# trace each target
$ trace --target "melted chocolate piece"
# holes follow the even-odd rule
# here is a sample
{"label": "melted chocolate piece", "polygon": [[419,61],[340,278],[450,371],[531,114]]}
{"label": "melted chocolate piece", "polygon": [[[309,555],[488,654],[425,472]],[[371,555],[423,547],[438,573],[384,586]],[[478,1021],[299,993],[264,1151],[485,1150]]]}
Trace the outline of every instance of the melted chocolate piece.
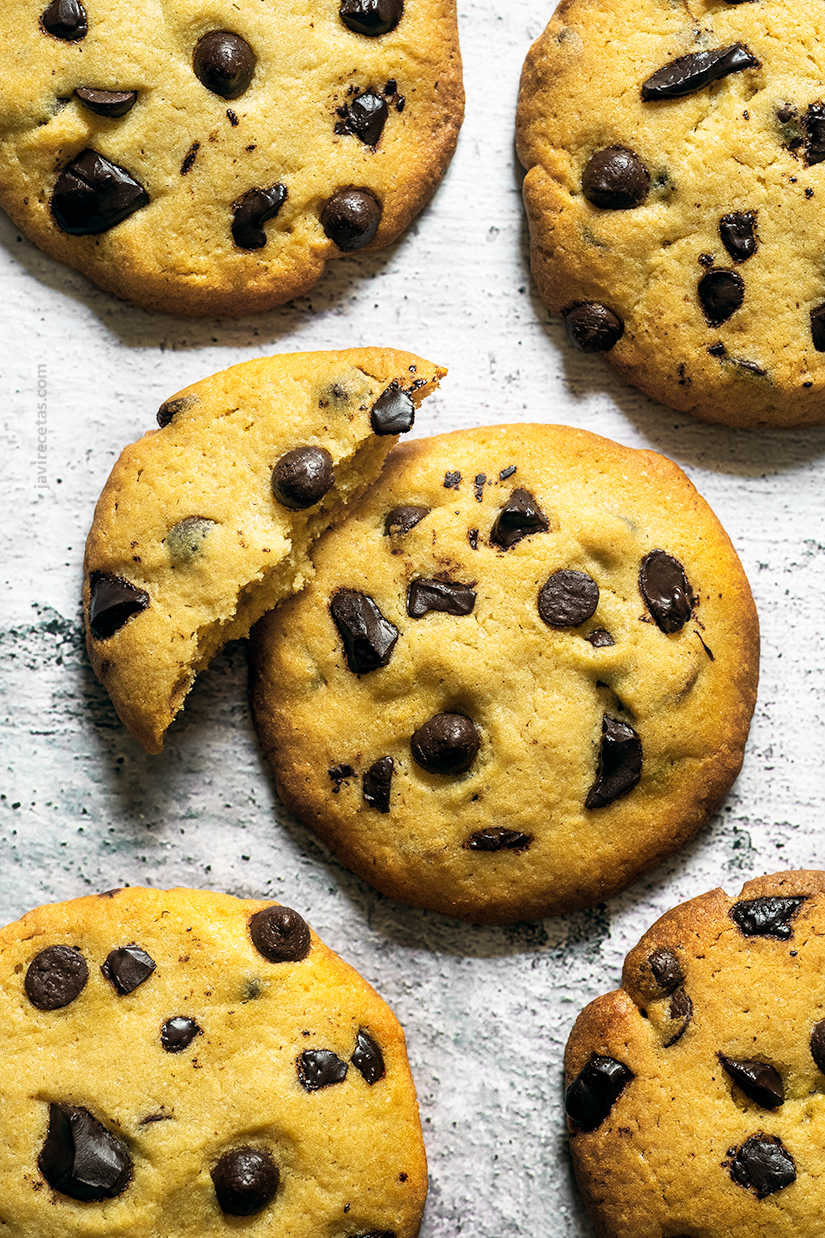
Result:
{"label": "melted chocolate piece", "polygon": [[88,967],[79,949],[63,945],[53,945],[38,953],[29,965],[24,982],[25,992],[31,1004],[41,1010],[49,1011],[65,1007],[77,998],[84,988],[88,979]]}
{"label": "melted chocolate piece", "polygon": [[181,564],[189,564],[201,554],[205,543],[210,534],[217,526],[216,522],[204,517],[192,516],[185,518],[172,527],[167,534],[166,541],[167,549],[172,559]]}
{"label": "melted chocolate piece", "polygon": [[42,26],[51,35],[64,41],[73,42],[82,40],[88,32],[88,23],[86,11],[79,0],[53,0],[41,17]]}
{"label": "melted chocolate piece", "polygon": [[369,596],[350,590],[340,590],[332,599],[330,606],[331,615],[343,642],[348,669],[355,674],[365,674],[388,665],[399,634],[397,628],[383,616],[377,605]]}
{"label": "melted chocolate piece", "polygon": [[134,942],[129,945],[112,950],[101,968],[102,975],[113,984],[120,995],[128,995],[147,980],[156,968],[154,960]]}
{"label": "melted chocolate piece", "polygon": [[375,434],[380,436],[406,433],[412,427],[415,414],[415,405],[410,395],[404,391],[394,382],[383,392],[374,405],[371,412],[371,426]]}
{"label": "melted chocolate piece", "polygon": [[199,396],[183,396],[166,401],[159,409],[156,418],[159,428],[164,428],[171,423],[175,416],[200,403]]}
{"label": "melted chocolate piece", "polygon": [[757,249],[758,239],[755,231],[757,219],[757,211],[729,213],[720,219],[719,228],[721,238],[726,250],[735,262],[743,262],[753,256]]}
{"label": "melted chocolate piece", "polygon": [[812,1056],[819,1070],[825,1073],[825,1019],[815,1024],[811,1032],[809,1044]]}
{"label": "melted chocolate piece", "polygon": [[301,446],[290,451],[280,458],[273,469],[271,483],[273,495],[280,504],[291,510],[305,510],[316,505],[334,485],[335,478],[332,457],[325,448],[314,446]]}
{"label": "melted chocolate piece", "polygon": [[235,100],[247,90],[252,80],[256,64],[256,56],[249,44],[240,36],[230,31],[210,31],[200,39],[193,54],[193,70],[200,81],[208,90],[227,100]]}
{"label": "melted chocolate piece", "polygon": [[231,228],[234,244],[239,248],[247,250],[255,250],[265,247],[268,237],[262,225],[276,217],[287,198],[287,188],[279,182],[267,189],[253,188],[232,204],[233,218]]}
{"label": "melted chocolate piece", "polygon": [[676,955],[671,951],[664,948],[658,948],[652,952],[647,961],[654,978],[659,987],[669,994],[684,983],[684,974],[680,963]]}
{"label": "melted chocolate piece", "polygon": [[497,852],[503,850],[510,850],[516,852],[523,852],[528,849],[532,841],[532,836],[513,830],[502,827],[495,827],[475,832],[464,844],[464,849],[486,852]]}
{"label": "melted chocolate piece", "polygon": [[225,1152],[211,1172],[212,1179],[218,1204],[225,1214],[235,1216],[250,1216],[261,1212],[273,1199],[278,1189],[280,1178],[279,1170],[271,1154],[262,1148],[241,1147]]}
{"label": "melted chocolate piece", "polygon": [[71,235],[99,234],[112,228],[149,203],[149,197],[143,187],[128,171],[91,149],[86,149],[65,167],[57,179],[51,201],[51,209],[59,228]]}
{"label": "melted chocolate piece", "polygon": [[741,1186],[754,1189],[759,1199],[763,1199],[790,1185],[797,1178],[793,1159],[778,1137],[761,1134],[750,1137],[740,1148],[731,1148],[727,1154],[733,1158],[729,1165],[731,1177]]}
{"label": "melted chocolate piece", "polygon": [[533,496],[523,488],[517,488],[512,494],[497,516],[490,534],[490,542],[507,551],[524,538],[533,534],[547,532],[549,528],[549,522]]}
{"label": "melted chocolate piece", "polygon": [[363,144],[375,148],[380,140],[388,115],[388,106],[384,99],[371,91],[367,91],[354,99],[344,107],[344,117],[335,126],[335,134],[355,134]]}
{"label": "melted chocolate piece", "polygon": [[165,1022],[161,1029],[161,1043],[164,1050],[169,1053],[179,1053],[186,1049],[198,1034],[202,1034],[202,1030],[194,1019],[184,1016],[174,1016]]}
{"label": "melted chocolate piece", "polygon": [[744,282],[741,276],[734,272],[723,270],[714,270],[706,273],[698,283],[698,295],[707,324],[716,328],[729,319],[734,312],[742,305],[744,298]]}
{"label": "melted chocolate piece", "polygon": [[683,566],[677,559],[661,549],[655,549],[646,555],[642,561],[638,581],[640,592],[659,629],[666,633],[673,633],[680,630],[690,618],[694,599]]}
{"label": "melted chocolate piece", "polygon": [[730,910],[730,915],[744,936],[767,936],[782,940],[789,940],[792,935],[792,926],[788,923],[795,915],[806,900],[806,896],[792,897],[765,896],[737,902]]}
{"label": "melted chocolate piece", "polygon": [[273,963],[300,961],[308,955],[311,947],[311,935],[308,925],[297,912],[285,906],[275,905],[263,909],[252,916],[249,922],[250,935],[253,945],[259,953]]}
{"label": "melted chocolate piece", "polygon": [[108,574],[96,572],[90,575],[90,585],[89,624],[93,637],[98,640],[108,639],[118,631],[130,618],[146,609],[149,604],[149,594],[122,578]]}
{"label": "melted chocolate piece", "polygon": [[401,19],[403,12],[403,0],[341,0],[339,11],[341,19],[350,30],[371,37],[378,37],[395,29]]}
{"label": "melted chocolate piece", "polygon": [[758,59],[741,42],[731,46],[716,48],[683,56],[664,66],[644,82],[641,89],[642,100],[649,101],[677,98],[692,94],[728,75],[759,65]]}
{"label": "melted chocolate piece", "polygon": [[478,753],[480,745],[480,734],[473,722],[465,716],[457,713],[442,713],[435,716],[416,730],[411,739],[411,749],[413,758],[420,767],[432,774],[456,774],[464,772],[470,768]]}
{"label": "melted chocolate piece", "polygon": [[817,164],[825,160],[825,107],[820,101],[810,104],[804,119],[805,149],[806,164],[809,166]]}
{"label": "melted chocolate piece", "polygon": [[319,1050],[307,1050],[301,1053],[297,1061],[297,1067],[299,1083],[306,1091],[313,1091],[345,1081],[348,1069],[347,1065],[333,1051],[323,1049]]}
{"label": "melted chocolate piece", "polygon": [[624,323],[616,314],[605,305],[597,303],[584,303],[572,307],[563,313],[565,328],[569,342],[577,349],[587,353],[608,351],[612,349],[624,333]]}
{"label": "melted chocolate piece", "polygon": [[816,351],[821,352],[825,352],[825,302],[816,307],[810,311],[811,332],[812,340]]}
{"label": "melted chocolate piece", "polygon": [[615,645],[615,641],[608,631],[602,629],[596,629],[584,638],[594,647],[609,647]]}
{"label": "melted chocolate piece", "polygon": [[774,1109],[782,1105],[785,1098],[783,1081],[777,1070],[768,1064],[753,1060],[736,1060],[719,1053],[718,1058],[727,1074],[751,1100],[765,1108]]}
{"label": "melted chocolate piece", "polygon": [[407,612],[410,617],[420,618],[431,611],[442,612],[455,616],[463,616],[471,613],[475,605],[476,593],[472,587],[463,583],[426,579],[412,580],[407,595]]}
{"label": "melted chocolate piece", "polygon": [[136,90],[125,92],[119,92],[88,88],[77,88],[74,93],[83,105],[96,114],[110,118],[120,118],[127,114],[137,101],[138,94]]}
{"label": "melted chocolate piece", "polygon": [[385,534],[396,534],[401,535],[405,534],[427,516],[431,509],[427,507],[415,505],[394,507],[388,514],[385,521]]}
{"label": "melted chocolate piece", "polygon": [[351,186],[340,190],[329,199],[321,214],[320,220],[326,236],[344,252],[355,252],[367,246],[376,235],[381,219],[382,207],[375,193],[366,187]]}
{"label": "melted chocolate piece", "polygon": [[539,614],[544,623],[550,626],[560,628],[578,626],[591,618],[597,607],[599,599],[599,587],[589,575],[573,569],[563,569],[551,575],[538,594],[537,605]]}
{"label": "melted chocolate piece", "polygon": [[364,773],[362,782],[363,794],[365,800],[369,806],[376,808],[379,812],[386,813],[390,812],[390,800],[391,782],[394,769],[394,762],[392,757],[384,756],[371,765],[369,769]]}
{"label": "melted chocolate piece", "polygon": [[605,714],[603,718],[597,777],[586,798],[585,807],[591,809],[604,807],[628,793],[640,781],[642,766],[642,747],[640,738],[633,728],[628,724],[612,718]]}
{"label": "melted chocolate piece", "polygon": [[664,1047],[670,1047],[678,1041],[684,1033],[692,1019],[693,1007],[692,1001],[684,989],[680,987],[674,992],[670,1003],[669,1014],[670,1020],[678,1025],[664,1042]]}
{"label": "melted chocolate piece", "polygon": [[596,206],[603,209],[622,210],[635,208],[644,202],[649,191],[650,177],[648,170],[636,154],[629,148],[617,145],[606,148],[593,154],[585,166],[582,177],[582,187],[585,197]]}
{"label": "melted chocolate piece", "polygon": [[634,1074],[627,1066],[607,1056],[594,1056],[584,1067],[565,1091],[565,1110],[569,1118],[585,1131],[592,1131],[598,1128],[607,1117],[612,1107],[628,1083],[634,1078]]}
{"label": "melted chocolate piece", "polygon": [[386,1072],[383,1055],[379,1046],[367,1031],[362,1028],[358,1031],[356,1046],[351,1059],[352,1063],[370,1086],[383,1078]]}
{"label": "melted chocolate piece", "polygon": [[132,1163],[125,1146],[85,1109],[61,1103],[51,1103],[49,1107],[49,1121],[47,1137],[38,1158],[38,1167],[48,1183],[55,1190],[73,1199],[85,1202],[114,1198],[125,1190],[132,1176]]}

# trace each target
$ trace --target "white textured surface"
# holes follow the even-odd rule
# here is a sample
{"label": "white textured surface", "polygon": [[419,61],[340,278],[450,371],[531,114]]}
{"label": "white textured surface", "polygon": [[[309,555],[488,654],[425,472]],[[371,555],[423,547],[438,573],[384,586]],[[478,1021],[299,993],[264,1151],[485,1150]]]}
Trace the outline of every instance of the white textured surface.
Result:
{"label": "white textured surface", "polygon": [[[700,424],[668,411],[620,383],[600,360],[571,353],[531,289],[512,132],[520,63],[552,11],[529,0],[463,0],[460,5],[468,113],[452,169],[430,208],[392,250],[335,263],[311,296],[266,315],[238,322],[176,320],[132,309],[41,256],[0,217],[2,450],[2,748],[0,760],[0,920],[10,920],[39,903],[123,884],[196,885],[247,895],[272,894],[302,911],[328,943],[353,962],[392,1004],[406,1027],[428,1140],[432,1186],[423,1232],[429,1238],[465,1233],[477,1238],[588,1236],[592,1233],[571,1183],[560,1105],[562,1045],[581,1005],[617,982],[624,952],[667,906],[720,884],[733,891],[752,874],[822,863],[825,517],[825,430],[748,433]],[[126,736],[84,656],[79,607],[83,545],[97,495],[121,447],[152,426],[157,405],[182,386],[237,361],[269,352],[375,343],[409,348],[451,367],[442,391],[419,414],[415,434],[508,420],[562,421],[665,453],[683,466],[727,527],[749,574],[762,621],[763,659],[760,695],[743,773],[723,810],[694,844],[612,904],[555,921],[497,929],[469,928],[385,900],[341,869],[311,834],[280,811],[251,729],[245,696],[245,649],[232,645],[197,685],[160,758],[149,758]],[[38,377],[47,380],[47,487],[37,487]]]}

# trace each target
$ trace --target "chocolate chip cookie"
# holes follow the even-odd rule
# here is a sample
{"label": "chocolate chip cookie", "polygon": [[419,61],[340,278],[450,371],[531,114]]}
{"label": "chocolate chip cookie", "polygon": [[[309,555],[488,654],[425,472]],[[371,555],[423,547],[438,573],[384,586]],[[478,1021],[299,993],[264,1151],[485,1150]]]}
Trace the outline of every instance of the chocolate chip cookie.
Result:
{"label": "chocolate chip cookie", "polygon": [[737,898],[717,889],[671,910],[650,929],[625,960],[621,989],[596,999],[578,1018],[567,1045],[565,1103],[576,1175],[599,1238],[660,1238],[664,1235],[769,1235],[780,1238],[817,1233],[821,1224],[822,1120],[825,1107],[825,1021],[821,980],[825,963],[825,873],[800,870],[749,881]]}
{"label": "chocolate chip cookie", "polygon": [[739,771],[754,702],[758,670],[758,627],[750,591],[735,552],[715,517],[677,466],[654,453],[629,449],[583,431],[542,425],[514,425],[456,432],[394,448],[377,485],[312,553],[318,574],[308,589],[265,617],[252,634],[252,698],[256,725],[284,803],[319,834],[348,866],[382,891],[404,901],[469,920],[496,923],[558,913],[599,901],[621,889],[692,836],[714,811]]}
{"label": "chocolate chip cookie", "polygon": [[276,306],[312,288],[329,259],[391,243],[431,197],[452,156],[464,110],[455,0],[325,0],[297,5],[280,0],[150,6],[101,0],[10,0],[0,7],[4,59],[0,85],[0,203],[20,229],[45,252],[90,276],[100,286],[143,307],[186,315],[243,315]]}
{"label": "chocolate chip cookie", "polygon": [[416,1238],[426,1193],[426,1166],[415,1095],[401,1028],[388,1007],[364,980],[320,941],[297,912],[280,905],[191,890],[161,891],[131,888],[39,908],[0,932],[0,1016],[4,1030],[3,1138],[0,1142],[0,1215],[10,1237],[130,1234],[134,1238],[216,1238],[237,1232],[300,1238]]}
{"label": "chocolate chip cookie", "polygon": [[164,735],[199,672],[228,640],[246,636],[255,620],[289,593],[301,588],[313,571],[307,552],[313,540],[341,515],[346,504],[375,479],[396,436],[410,429],[417,407],[446,371],[409,353],[368,347],[341,352],[292,354],[246,362],[187,388],[162,406],[157,416],[160,427],[123,451],[99,499],[86,547],[84,597],[88,649],[95,672],[108,689],[121,720],[150,753],[160,752]]}
{"label": "chocolate chip cookie", "polygon": [[532,265],[542,298],[553,313],[563,317],[570,345],[586,352],[600,352],[624,378],[667,405],[710,421],[745,427],[808,425],[825,423],[825,271],[821,259],[820,214],[825,195],[825,56],[819,8],[808,0],[762,0],[758,3],[703,0],[689,6],[656,0],[564,0],[528,55],[522,79],[518,115],[518,150],[525,168],[524,197],[530,224]]}

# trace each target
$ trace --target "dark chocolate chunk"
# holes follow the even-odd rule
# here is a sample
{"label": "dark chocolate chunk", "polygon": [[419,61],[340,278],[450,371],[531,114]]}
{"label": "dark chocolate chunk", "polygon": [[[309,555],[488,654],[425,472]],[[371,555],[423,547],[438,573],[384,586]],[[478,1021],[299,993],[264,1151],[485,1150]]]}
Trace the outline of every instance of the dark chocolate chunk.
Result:
{"label": "dark chocolate chunk", "polygon": [[101,968],[102,973],[122,996],[132,992],[147,980],[157,967],[154,960],[134,942],[126,946],[115,949],[110,952]]}
{"label": "dark chocolate chunk", "polygon": [[615,645],[615,641],[608,631],[602,629],[596,629],[584,638],[594,647],[607,647]]}
{"label": "dark chocolate chunk", "polygon": [[586,353],[608,351],[613,348],[624,333],[624,323],[616,314],[605,305],[597,303],[583,303],[571,307],[563,313],[566,332],[569,341],[575,348]]}
{"label": "dark chocolate chunk", "polygon": [[503,850],[510,850],[516,852],[522,852],[528,849],[532,841],[532,836],[514,830],[501,827],[493,827],[473,833],[464,845],[464,849],[485,852],[497,852]]}
{"label": "dark chocolate chunk", "polygon": [[640,591],[649,610],[659,628],[666,633],[679,631],[690,618],[693,605],[695,600],[682,565],[677,559],[661,549],[655,549],[647,554],[642,561],[638,581]]}
{"label": "dark chocolate chunk", "polygon": [[408,532],[429,514],[430,508],[417,505],[408,505],[394,507],[388,514],[385,521],[385,533],[402,535]]}
{"label": "dark chocolate chunk", "polygon": [[180,175],[187,175],[191,169],[196,159],[197,153],[200,148],[200,142],[197,141],[192,144],[183,160],[180,171]]}
{"label": "dark chocolate chunk", "polygon": [[61,1103],[51,1103],[49,1107],[49,1122],[47,1136],[38,1158],[38,1168],[53,1189],[76,1200],[87,1202],[113,1198],[124,1192],[132,1176],[132,1163],[125,1146],[85,1109]]}
{"label": "dark chocolate chunk", "polygon": [[339,134],[355,134],[363,144],[375,148],[380,140],[388,115],[388,107],[385,99],[370,90],[353,99],[344,109],[345,115],[335,126],[335,132]]}
{"label": "dark chocolate chunk", "polygon": [[598,604],[600,592],[597,584],[588,574],[572,569],[561,569],[550,576],[538,594],[537,606],[540,617],[548,626],[560,628],[578,626],[593,616]]}
{"label": "dark chocolate chunk", "polygon": [[202,1030],[194,1019],[184,1016],[174,1016],[166,1021],[161,1028],[161,1043],[164,1050],[169,1053],[179,1053],[186,1049],[198,1034],[202,1034]]}
{"label": "dark chocolate chunk", "polygon": [[174,417],[201,402],[197,396],[184,396],[167,400],[159,409],[156,417],[159,428],[164,428],[171,423]]}
{"label": "dark chocolate chunk", "polygon": [[672,996],[669,1009],[669,1018],[675,1026],[671,1028],[670,1034],[664,1042],[664,1047],[670,1047],[679,1040],[687,1028],[691,1020],[693,1011],[693,1002],[683,987],[678,987]]}
{"label": "dark chocolate chunk", "polygon": [[82,40],[88,32],[88,24],[87,15],[83,5],[77,0],[53,0],[41,17],[42,26],[51,35],[64,41],[73,42]]}
{"label": "dark chocolate chunk", "polygon": [[280,458],[273,468],[271,483],[273,495],[280,504],[291,510],[305,510],[316,505],[334,485],[335,478],[332,457],[325,448],[307,445],[295,448]]}
{"label": "dark chocolate chunk", "polygon": [[718,1057],[727,1074],[751,1100],[765,1108],[774,1109],[782,1105],[785,1098],[783,1081],[777,1070],[768,1064],[753,1060],[736,1060],[719,1053]]}
{"label": "dark chocolate chunk", "polygon": [[825,1073],[825,1019],[815,1024],[811,1032],[809,1044],[812,1056],[819,1070]]}
{"label": "dark chocolate chunk", "polygon": [[330,606],[331,615],[343,642],[348,669],[355,674],[365,674],[388,665],[399,634],[397,628],[383,616],[377,605],[369,596],[350,590],[340,590],[332,599]]}
{"label": "dark chocolate chunk", "polygon": [[297,1060],[298,1079],[302,1087],[309,1092],[343,1082],[346,1077],[348,1069],[347,1064],[330,1050],[321,1049],[319,1050],[307,1050],[301,1053]]}
{"label": "dark chocolate chunk", "polygon": [[228,31],[210,31],[200,39],[193,54],[193,70],[200,81],[208,90],[227,100],[235,100],[247,90],[252,80],[256,64],[256,56],[249,44],[241,36]]}
{"label": "dark chocolate chunk", "polygon": [[640,781],[642,766],[642,747],[640,737],[630,725],[610,717],[606,713],[603,718],[597,777],[587,796],[585,803],[586,808],[593,809],[604,807],[628,793]]}
{"label": "dark chocolate chunk", "polygon": [[121,92],[89,88],[77,88],[74,93],[83,105],[96,114],[110,118],[121,118],[129,112],[137,100],[138,94],[136,90]]}
{"label": "dark chocolate chunk", "polygon": [[731,46],[716,48],[683,56],[664,66],[644,82],[641,89],[642,99],[646,101],[679,98],[689,95],[726,76],[759,65],[758,59],[741,42]]}
{"label": "dark chocolate chunk", "polygon": [[354,252],[367,246],[375,237],[381,220],[382,208],[377,196],[370,188],[350,186],[337,191],[324,207],[320,218],[323,229],[328,238],[344,252]]}
{"label": "dark chocolate chunk", "polygon": [[652,952],[647,961],[657,985],[667,993],[673,993],[684,981],[684,974],[680,963],[676,955],[671,951],[664,948],[658,948]]}
{"label": "dark chocolate chunk", "polygon": [[486,474],[480,473],[475,476],[474,483],[474,495],[477,502],[482,502],[483,494],[483,488],[487,480]]}
{"label": "dark chocolate chunk", "polygon": [[311,935],[308,925],[296,911],[281,905],[272,905],[254,914],[249,921],[249,929],[252,942],[258,952],[273,963],[300,961],[308,955],[311,947]]}
{"label": "dark chocolate chunk", "polygon": [[585,1131],[593,1131],[606,1119],[612,1107],[628,1083],[635,1077],[628,1067],[614,1059],[606,1056],[594,1056],[584,1067],[565,1091],[565,1110],[569,1118]]}
{"label": "dark chocolate chunk", "polygon": [[378,1044],[366,1030],[362,1028],[358,1031],[356,1046],[351,1059],[352,1063],[371,1087],[386,1074],[383,1054]]}
{"label": "dark chocolate chunk", "polygon": [[231,230],[234,243],[239,249],[256,250],[264,247],[267,242],[267,235],[262,225],[276,217],[287,198],[287,188],[279,182],[267,189],[253,188],[232,204],[233,216]]}
{"label": "dark chocolate chunk", "polygon": [[719,358],[723,358],[728,354],[725,346],[722,342],[718,342],[708,348],[707,351],[709,355]]}
{"label": "dark chocolate chunk", "polygon": [[212,531],[217,527],[217,523],[208,518],[197,516],[190,516],[177,523],[167,532],[166,545],[171,558],[180,564],[189,564],[202,553],[204,544]]}
{"label": "dark chocolate chunk", "polygon": [[820,102],[815,102],[810,104],[804,119],[805,145],[805,154],[807,166],[817,164],[825,160],[825,106]]}
{"label": "dark chocolate chunk", "polygon": [[395,29],[401,19],[403,12],[403,0],[341,0],[339,11],[341,19],[350,30],[371,37],[377,37]]}
{"label": "dark chocolate chunk", "polygon": [[328,775],[332,781],[339,785],[332,789],[336,791],[340,790],[340,784],[344,781],[355,776],[355,770],[350,764],[342,763],[328,769]]}
{"label": "dark chocolate chunk", "polygon": [[38,953],[28,966],[23,987],[29,1000],[36,1008],[46,1011],[62,1008],[76,999],[83,990],[88,980],[88,968],[83,956],[77,948],[61,945],[53,945]]}
{"label": "dark chocolate chunk", "polygon": [[789,922],[795,915],[806,900],[806,896],[790,897],[765,896],[747,900],[742,900],[733,905],[730,912],[731,917],[745,936],[768,936],[787,941],[792,935],[792,927]]}
{"label": "dark chocolate chunk", "polygon": [[445,473],[443,485],[445,488],[458,490],[461,482],[461,475],[460,471],[449,471]]}
{"label": "dark chocolate chunk", "polygon": [[112,228],[149,203],[149,197],[143,187],[128,171],[88,147],[64,168],[57,179],[51,201],[51,209],[59,228],[72,235],[99,234]]}
{"label": "dark chocolate chunk", "polygon": [[524,489],[520,488],[515,490],[500,511],[495,521],[490,534],[490,542],[507,551],[524,538],[533,534],[547,532],[549,528],[549,522],[532,494]]}
{"label": "dark chocolate chunk", "polygon": [[634,208],[645,202],[651,182],[649,172],[635,152],[626,147],[616,145],[601,150],[592,155],[585,166],[582,177],[582,187],[585,197],[596,206],[603,209],[622,210]]}
{"label": "dark chocolate chunk", "polygon": [[241,1147],[225,1152],[211,1171],[211,1175],[218,1204],[224,1213],[233,1216],[250,1216],[261,1212],[273,1199],[278,1189],[280,1178],[279,1170],[271,1154],[263,1148]]}
{"label": "dark chocolate chunk", "polygon": [[476,599],[476,591],[469,585],[457,582],[451,582],[429,579],[416,579],[411,582],[407,596],[407,612],[410,617],[420,618],[431,611],[443,612],[455,616],[463,616],[472,613]]}
{"label": "dark chocolate chunk", "polygon": [[706,321],[713,327],[717,327],[729,319],[734,312],[742,305],[744,298],[744,281],[738,273],[725,270],[713,270],[707,272],[700,280],[698,286],[698,295]]}
{"label": "dark chocolate chunk", "polygon": [[98,640],[108,639],[118,631],[130,618],[146,609],[149,604],[149,594],[120,577],[104,573],[94,572],[90,578],[89,624],[93,637]]}
{"label": "dark chocolate chunk", "polygon": [[733,260],[741,263],[750,258],[757,251],[758,239],[756,232],[757,212],[753,211],[728,213],[720,219],[719,230],[722,241],[727,251]]}
{"label": "dark chocolate chunk", "polygon": [[503,469],[499,473],[499,480],[503,481],[507,479],[517,471],[517,465],[510,465]]}
{"label": "dark chocolate chunk", "polygon": [[368,805],[383,813],[388,813],[390,809],[390,798],[391,782],[394,769],[394,762],[392,757],[384,756],[372,764],[368,770],[364,773],[362,783],[364,798]]}
{"label": "dark chocolate chunk", "polygon": [[729,1149],[728,1155],[733,1158],[729,1165],[731,1176],[741,1186],[754,1189],[759,1199],[763,1199],[790,1185],[797,1178],[793,1159],[778,1137],[761,1133],[750,1137],[741,1147]]}
{"label": "dark chocolate chunk", "polygon": [[374,433],[381,436],[405,433],[412,427],[415,414],[415,406],[411,396],[393,382],[377,400],[371,411],[371,425]]}
{"label": "dark chocolate chunk", "polygon": [[411,752],[416,763],[427,772],[435,774],[458,774],[468,770],[476,758],[480,745],[480,734],[474,723],[464,715],[453,713],[442,713],[435,716],[416,730],[411,739]]}
{"label": "dark chocolate chunk", "polygon": [[812,341],[817,352],[825,352],[825,302],[810,310],[810,317]]}

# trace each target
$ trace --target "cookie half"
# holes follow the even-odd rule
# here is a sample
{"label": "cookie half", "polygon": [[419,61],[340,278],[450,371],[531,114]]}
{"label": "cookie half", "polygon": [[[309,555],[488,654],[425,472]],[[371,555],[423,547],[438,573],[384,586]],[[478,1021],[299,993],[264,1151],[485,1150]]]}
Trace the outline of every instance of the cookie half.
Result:
{"label": "cookie half", "polygon": [[542,298],[553,313],[563,315],[570,344],[586,352],[600,352],[622,376],[657,400],[703,419],[742,427],[811,425],[825,422],[825,270],[820,259],[819,220],[825,193],[825,56],[819,10],[810,0],[743,3],[700,0],[689,8],[663,0],[564,0],[525,61],[518,111],[518,151],[525,168],[524,197],[530,224],[532,267]]}
{"label": "cookie half", "polygon": [[713,514],[678,467],[655,453],[629,449],[583,431],[543,425],[511,425],[457,432],[407,444],[392,451],[380,480],[341,526],[322,540],[313,555],[318,574],[307,590],[265,617],[252,634],[252,699],[256,725],[283,801],[360,876],[397,899],[473,921],[508,922],[571,910],[613,895],[692,836],[712,814],[740,770],[758,677],[758,626],[750,590],[734,549]]}
{"label": "cookie half", "polygon": [[228,640],[241,638],[265,611],[305,584],[312,571],[308,553],[311,543],[339,517],[347,503],[377,477],[389,449],[410,426],[421,400],[432,391],[445,371],[413,355],[388,349],[369,348],[327,353],[299,353],[249,361],[190,386],[163,405],[157,415],[160,427],[123,451],[99,499],[86,545],[84,596],[88,649],[95,672],[108,689],[121,720],[149,752],[159,752],[167,729],[198,674]]}
{"label": "cookie half", "polygon": [[4,1030],[3,1137],[0,1141],[0,1214],[11,1238],[131,1235],[137,1238],[217,1238],[240,1229],[256,1235],[416,1238],[426,1193],[426,1166],[415,1095],[400,1024],[371,987],[318,939],[298,913],[278,904],[190,890],[159,891],[132,888],[39,908],[0,932],[0,1006]]}
{"label": "cookie half", "polygon": [[305,292],[319,279],[328,260],[357,250],[382,248],[395,239],[431,197],[452,156],[464,111],[455,0],[323,0],[319,3],[239,3],[130,5],[108,0],[9,0],[0,11],[4,66],[0,89],[0,205],[36,245],[121,297],[148,308],[187,315],[240,315],[264,310]]}

